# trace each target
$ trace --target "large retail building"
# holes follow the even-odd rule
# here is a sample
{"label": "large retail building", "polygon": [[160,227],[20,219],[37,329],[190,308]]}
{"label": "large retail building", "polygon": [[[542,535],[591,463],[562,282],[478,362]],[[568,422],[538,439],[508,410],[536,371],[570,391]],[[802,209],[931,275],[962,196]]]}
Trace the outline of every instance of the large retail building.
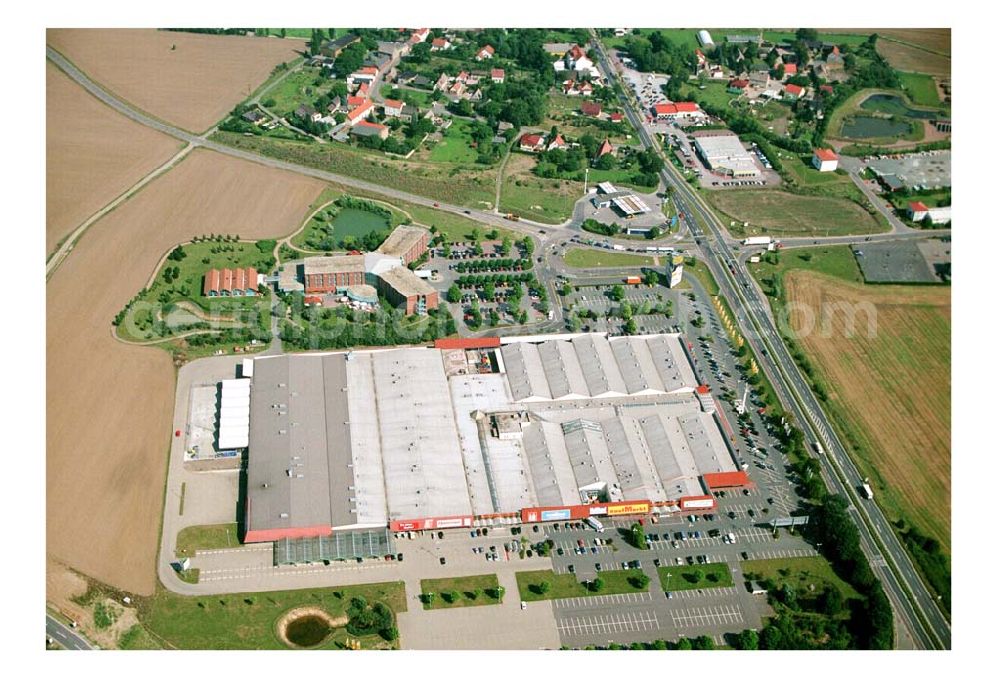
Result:
{"label": "large retail building", "polygon": [[436,346],[260,357],[253,363],[250,403],[246,542],[257,542],[323,536],[347,530],[412,530],[692,510],[714,509],[711,488],[716,477],[736,486],[747,482],[717,421],[714,403],[695,377],[685,338],[675,334],[609,338],[603,334],[562,335],[440,341]]}

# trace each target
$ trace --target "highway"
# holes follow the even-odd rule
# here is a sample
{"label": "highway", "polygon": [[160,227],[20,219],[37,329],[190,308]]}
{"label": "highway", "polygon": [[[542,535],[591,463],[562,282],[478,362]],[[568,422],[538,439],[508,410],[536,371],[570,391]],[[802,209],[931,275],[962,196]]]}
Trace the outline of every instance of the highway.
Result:
{"label": "highway", "polygon": [[95,648],[81,635],[49,614],[46,615],[46,634],[62,647],[71,650],[91,650]]}
{"label": "highway", "polygon": [[[819,440],[829,452],[818,457],[827,471],[826,478],[834,480],[834,490],[849,500],[851,514],[859,529],[862,545],[875,573],[882,582],[895,613],[901,618],[920,648],[951,648],[951,625],[937,604],[935,596],[924,583],[891,526],[875,502],[863,499],[859,494],[862,478],[837,436],[810,388],[796,366],[775,327],[766,304],[758,293],[753,280],[734,255],[732,246],[716,216],[665,159],[663,180],[675,186],[676,207],[683,215],[724,295],[732,304],[740,327],[754,351],[758,363],[768,376],[786,407],[796,415],[811,441]],[[624,93],[623,104],[633,126],[637,129],[644,145],[662,151],[647,128],[642,113],[632,99]],[[617,74],[603,46],[594,34],[594,42],[602,69],[610,80],[617,80]],[[703,232],[692,211],[708,226],[708,232]],[[864,238],[836,238],[854,242]],[[902,233],[888,233],[898,239]],[[627,85],[618,80],[627,93]],[[931,236],[943,234],[936,230]]]}

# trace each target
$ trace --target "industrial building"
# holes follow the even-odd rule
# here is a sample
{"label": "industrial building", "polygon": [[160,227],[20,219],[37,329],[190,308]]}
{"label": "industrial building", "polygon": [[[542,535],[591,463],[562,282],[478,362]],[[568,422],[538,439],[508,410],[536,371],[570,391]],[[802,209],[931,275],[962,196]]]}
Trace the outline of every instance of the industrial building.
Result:
{"label": "industrial building", "polygon": [[279,270],[277,285],[279,290],[286,293],[301,292],[322,302],[324,296],[337,296],[371,305],[370,288],[376,288],[394,307],[402,307],[407,315],[420,314],[438,306],[438,292],[405,265],[420,259],[427,250],[430,232],[420,227],[399,225],[375,252],[311,257],[287,263]]}
{"label": "industrial building", "polygon": [[627,218],[650,212],[650,207],[633,192],[620,190],[610,182],[602,182],[598,184],[596,194],[591,200],[595,207],[600,208],[614,207],[621,215]]}
{"label": "industrial building", "polygon": [[323,537],[348,530],[401,531],[578,518],[593,515],[618,515],[712,509],[711,487],[714,477],[748,483],[718,422],[710,393],[697,383],[684,337],[674,334],[608,338],[605,334],[569,334],[497,339],[447,339],[428,347],[257,357],[252,371],[246,516],[246,542],[282,541]]}
{"label": "industrial building", "polygon": [[762,174],[750,154],[745,148],[737,135],[729,133],[719,134],[715,133],[699,134],[695,133],[695,144],[697,152],[711,170],[737,178],[753,178],[758,177]]}

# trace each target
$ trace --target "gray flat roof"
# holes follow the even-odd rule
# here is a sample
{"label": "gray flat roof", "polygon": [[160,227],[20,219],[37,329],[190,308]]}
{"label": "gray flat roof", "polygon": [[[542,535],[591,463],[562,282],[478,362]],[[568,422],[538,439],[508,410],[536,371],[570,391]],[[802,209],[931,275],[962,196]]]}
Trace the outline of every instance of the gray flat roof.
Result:
{"label": "gray flat roof", "polygon": [[408,251],[423,237],[429,233],[429,231],[421,227],[409,225],[401,225],[396,227],[379,248],[378,251],[386,255],[402,257]]}
{"label": "gray flat roof", "polygon": [[347,399],[344,390],[346,383],[346,362],[342,354],[261,357],[256,360],[251,393],[250,448],[248,456],[248,531],[355,523],[348,501],[350,481],[342,470],[349,462],[350,436]]}
{"label": "gray flat roof", "polygon": [[422,295],[426,296],[435,293],[434,288],[424,280],[416,276],[414,272],[408,268],[401,266],[384,271],[380,275],[380,279],[404,296]]}
{"label": "gray flat roof", "polygon": [[365,268],[365,260],[364,256],[358,255],[336,255],[334,256],[323,256],[311,257],[304,259],[302,263],[305,274],[333,273],[342,272],[364,272]]}
{"label": "gray flat roof", "polygon": [[[481,374],[446,368],[465,352],[416,347],[256,358],[252,385],[248,493],[248,525],[251,531],[328,525],[335,529],[373,527],[393,520],[512,513],[527,507],[580,504],[582,492],[601,491],[612,501],[645,499],[660,502],[701,494],[700,475],[736,469],[713,416],[702,412],[694,390],[695,380],[678,334],[609,338],[601,333],[554,337],[526,337],[504,344],[499,352],[500,373]],[[492,434],[491,414],[510,413],[503,440]]]}

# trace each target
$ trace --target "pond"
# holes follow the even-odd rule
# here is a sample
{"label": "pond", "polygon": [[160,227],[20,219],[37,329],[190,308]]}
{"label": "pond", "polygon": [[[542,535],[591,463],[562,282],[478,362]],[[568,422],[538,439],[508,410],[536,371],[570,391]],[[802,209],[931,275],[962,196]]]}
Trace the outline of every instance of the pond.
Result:
{"label": "pond", "polygon": [[873,94],[862,102],[861,108],[865,110],[886,113],[891,115],[908,117],[912,119],[933,119],[939,116],[939,112],[915,109],[908,106],[900,96],[889,94]]}
{"label": "pond", "polygon": [[285,629],[285,636],[289,642],[302,647],[311,647],[320,644],[331,633],[331,627],[328,620],[318,615],[305,615],[290,621]]}
{"label": "pond", "polygon": [[339,211],[332,222],[334,238],[340,239],[349,235],[360,238],[373,231],[386,230],[389,226],[388,220],[378,214],[360,209],[344,208]]}
{"label": "pond", "polygon": [[883,138],[899,136],[908,133],[910,128],[909,122],[890,119],[866,116],[858,116],[846,119],[841,129],[840,136],[853,139],[876,138]]}

